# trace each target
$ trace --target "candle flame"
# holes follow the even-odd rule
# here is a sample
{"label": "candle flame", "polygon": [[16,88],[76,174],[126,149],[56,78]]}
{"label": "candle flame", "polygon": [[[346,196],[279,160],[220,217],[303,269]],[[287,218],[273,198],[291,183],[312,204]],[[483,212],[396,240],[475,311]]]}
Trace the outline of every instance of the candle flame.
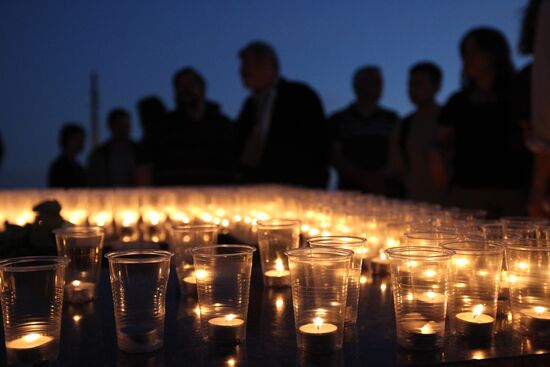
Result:
{"label": "candle flame", "polygon": [[424,273],[425,276],[428,277],[433,277],[437,274],[436,271],[429,269],[431,270],[426,270]]}
{"label": "candle flame", "polygon": [[426,296],[432,300],[434,300],[436,297],[436,293],[432,291],[427,291],[426,294]]}
{"label": "candle flame", "polygon": [[380,257],[381,260],[386,260],[387,258],[387,256],[385,252],[381,252],[379,257]]}
{"label": "candle flame", "polygon": [[77,322],[78,323],[82,318],[82,316],[80,315],[74,315],[73,317],[73,321]]}
{"label": "candle flame", "polygon": [[481,304],[477,304],[473,309],[473,317],[474,319],[482,314],[483,310],[484,310],[484,306]]}
{"label": "candle flame", "polygon": [[527,263],[523,262],[521,262],[518,264],[518,268],[522,270],[525,270],[529,268],[527,267],[529,267]]}
{"label": "candle flame", "polygon": [[424,326],[420,328],[421,335],[422,334],[429,334],[433,333],[433,329],[430,324],[425,324]]}
{"label": "candle flame", "polygon": [[40,334],[36,333],[30,333],[32,334],[28,334],[24,336],[23,335],[23,340],[27,343],[31,343],[36,341],[40,338]]}
{"label": "candle flame", "polygon": [[454,261],[455,265],[460,266],[464,266],[468,264],[468,259],[464,258],[456,258],[458,259],[454,259]]}
{"label": "candle flame", "polygon": [[284,267],[282,260],[279,258],[277,258],[275,262],[275,270],[279,273],[283,272],[285,270]]}
{"label": "candle flame", "polygon": [[320,329],[324,322],[324,321],[321,317],[318,317],[314,318],[313,322],[314,324],[317,328],[318,329]]}
{"label": "candle flame", "polygon": [[236,315],[234,314],[229,314],[225,316],[226,321],[231,321],[236,318]]}
{"label": "candle flame", "polygon": [[79,280],[75,280],[70,283],[74,286],[80,286],[81,282]]}
{"label": "candle flame", "polygon": [[546,307],[540,306],[536,306],[535,308],[534,306],[534,310],[537,314],[541,315],[540,314],[544,313],[547,309]]}
{"label": "candle flame", "polygon": [[202,280],[206,278],[208,273],[206,272],[208,271],[200,269],[195,271],[195,278],[198,280]]}
{"label": "candle flame", "polygon": [[227,365],[231,367],[235,366],[236,363],[234,358],[229,358],[227,361]]}
{"label": "candle flame", "polygon": [[280,295],[276,300],[275,305],[277,310],[280,311],[284,306],[284,301],[282,297]]}
{"label": "candle flame", "polygon": [[361,276],[360,279],[360,283],[362,284],[366,284],[367,282],[367,277],[365,276]]}

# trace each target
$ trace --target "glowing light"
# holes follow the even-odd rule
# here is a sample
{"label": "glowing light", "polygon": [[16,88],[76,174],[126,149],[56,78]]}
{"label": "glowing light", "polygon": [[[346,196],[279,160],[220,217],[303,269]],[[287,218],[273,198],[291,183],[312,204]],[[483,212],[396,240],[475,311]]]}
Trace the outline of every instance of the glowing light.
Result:
{"label": "glowing light", "polygon": [[82,318],[82,316],[80,315],[75,315],[72,317],[73,321],[75,321],[77,324]]}
{"label": "glowing light", "polygon": [[318,329],[320,329],[324,323],[324,321],[321,317],[318,317],[314,318],[313,322],[314,324],[317,328]]}
{"label": "glowing light", "polygon": [[275,269],[278,273],[282,273],[285,269],[282,260],[279,258],[277,258],[275,262]]}
{"label": "glowing light", "polygon": [[536,306],[535,308],[534,306],[534,310],[538,315],[539,313],[539,315],[544,313],[547,309],[546,307],[540,306]]}
{"label": "glowing light", "polygon": [[430,324],[426,324],[420,328],[421,335],[422,334],[431,334],[433,333],[433,329],[431,325]]}
{"label": "glowing light", "polygon": [[198,305],[193,309],[193,313],[194,312],[196,316],[200,317],[200,308]]}
{"label": "glowing light", "polygon": [[487,276],[489,273],[488,272],[484,270],[480,270],[478,273],[478,275],[483,276]]}
{"label": "glowing light", "polygon": [[205,270],[201,269],[195,271],[195,278],[198,280],[202,280],[206,278],[208,274],[209,273]]}
{"label": "glowing light", "polygon": [[386,260],[387,258],[387,256],[385,252],[380,252],[380,255],[379,256],[381,260]]}
{"label": "glowing light", "polygon": [[457,259],[453,259],[453,263],[454,262],[456,266],[464,266],[468,264],[469,263],[468,259],[464,258],[455,258]]}
{"label": "glowing light", "polygon": [[477,351],[473,353],[472,358],[472,359],[476,360],[480,360],[485,358],[485,353],[482,351]]}
{"label": "glowing light", "polygon": [[414,298],[412,293],[409,292],[406,297],[408,301],[413,301]]}
{"label": "glowing light", "polygon": [[426,270],[424,273],[424,274],[426,277],[430,277],[430,278],[435,276],[437,275],[436,271],[429,269],[431,270]]}
{"label": "glowing light", "polygon": [[386,291],[387,287],[386,283],[381,283],[380,288],[381,291],[384,292]]}
{"label": "glowing light", "polygon": [[225,320],[227,321],[231,321],[236,318],[236,315],[234,314],[229,314],[225,316]]}
{"label": "glowing light", "polygon": [[24,335],[22,339],[27,343],[31,343],[37,341],[40,337],[42,335],[35,333],[31,333],[31,334]]}
{"label": "glowing light", "polygon": [[71,282],[72,285],[76,287],[80,286],[81,284],[82,283],[78,280],[75,280]]}
{"label": "glowing light", "polygon": [[413,260],[409,260],[408,262],[407,260],[405,264],[409,267],[416,267],[418,263],[417,262]]}
{"label": "glowing light", "polygon": [[236,364],[236,362],[234,358],[229,358],[227,361],[227,365],[231,367],[235,366]]}
{"label": "glowing light", "polygon": [[239,222],[242,221],[242,216],[237,214],[238,215],[233,216],[235,217],[233,218],[235,222]]}
{"label": "glowing light", "polygon": [[224,227],[228,227],[230,224],[229,220],[224,218],[221,222],[221,225]]}
{"label": "glowing light", "polygon": [[367,277],[365,276],[361,276],[360,279],[360,284],[366,284],[367,282]]}
{"label": "glowing light", "polygon": [[483,310],[484,310],[484,306],[481,304],[477,304],[473,309],[473,319],[474,319],[482,314]]}
{"label": "glowing light", "polygon": [[522,270],[525,270],[529,268],[528,264],[524,262],[520,262],[518,265],[518,268]]}
{"label": "glowing light", "polygon": [[304,232],[305,232],[309,231],[310,227],[309,225],[305,224],[304,223],[301,227],[301,231]]}
{"label": "glowing light", "polygon": [[284,301],[282,297],[280,296],[276,298],[275,305],[277,310],[280,311],[284,308]]}
{"label": "glowing light", "polygon": [[316,228],[311,228],[309,231],[309,235],[311,236],[315,236],[319,234],[319,230]]}

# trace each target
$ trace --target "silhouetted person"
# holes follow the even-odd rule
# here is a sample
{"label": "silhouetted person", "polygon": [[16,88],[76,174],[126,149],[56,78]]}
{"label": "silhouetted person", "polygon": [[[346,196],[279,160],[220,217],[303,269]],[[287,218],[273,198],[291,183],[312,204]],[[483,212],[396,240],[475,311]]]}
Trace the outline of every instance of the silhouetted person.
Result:
{"label": "silhouetted person", "polygon": [[379,106],[383,88],[383,81],[380,69],[375,66],[367,66],[358,70],[353,77],[353,89],[357,99],[346,108],[335,113],[330,119],[330,124],[333,140],[333,163],[339,175],[339,189],[351,189],[380,194],[385,194],[385,184],[388,162],[390,139],[398,120],[397,113]]}
{"label": "silhouetted person", "polygon": [[530,168],[530,157],[524,146],[522,130],[514,110],[513,89],[515,75],[508,44],[501,32],[490,28],[476,28],[467,33],[463,38],[460,45],[460,52],[463,64],[463,85],[460,91],[452,95],[440,113],[439,149],[450,148],[452,173],[452,177],[445,177],[445,171],[442,167],[442,159],[433,163],[439,163],[439,167],[435,172],[439,174],[438,180],[441,185],[450,180],[452,204],[467,208],[480,208],[488,210],[489,216],[515,215],[523,213]]}
{"label": "silhouetted person", "polygon": [[59,135],[59,145],[61,149],[61,153],[50,166],[48,176],[48,187],[54,187],[65,188],[82,187],[86,186],[86,173],[84,168],[77,160],[77,156],[82,152],[84,147],[85,131],[80,125],[73,123],[67,123],[62,128]]}
{"label": "silhouetted person", "polygon": [[122,187],[133,186],[137,159],[137,144],[130,139],[131,122],[129,113],[126,110],[118,108],[111,111],[108,117],[108,127],[110,134],[109,140],[95,148],[90,155],[88,165],[88,181],[90,186],[97,187]]}
{"label": "silhouetted person", "polygon": [[392,170],[396,171],[398,177],[404,184],[408,198],[413,200],[431,202],[442,202],[444,192],[434,184],[429,164],[429,158],[432,144],[436,141],[437,123],[440,108],[437,103],[436,96],[440,89],[442,80],[442,72],[438,66],[430,62],[421,62],[412,66],[409,71],[408,88],[409,98],[415,106],[415,110],[404,118],[398,125],[392,140],[392,154],[391,160]]}
{"label": "silhouetted person", "polygon": [[163,102],[159,98],[154,96],[150,96],[142,99],[138,102],[137,106],[142,130],[142,142],[147,140],[154,132],[155,128],[165,120],[167,114],[167,110]]}
{"label": "silhouetted person", "polygon": [[228,118],[223,114],[218,104],[206,98],[206,83],[204,79],[196,70],[187,67],[180,70],[173,76],[173,84],[176,106],[176,110],[167,114],[166,118],[158,127],[153,129],[152,141],[149,149],[152,169],[152,182],[158,185],[197,185],[224,184],[232,182],[234,169],[233,158],[233,138],[232,125]]}
{"label": "silhouetted person", "polygon": [[306,84],[288,81],[281,77],[277,55],[271,46],[261,41],[255,41],[245,46],[239,53],[241,64],[241,76],[245,87],[252,92],[244,103],[236,123],[238,151],[238,157],[241,167],[242,182],[251,183],[281,183],[325,188],[328,176],[327,165],[328,156],[327,145],[327,129],[322,104],[317,94]]}

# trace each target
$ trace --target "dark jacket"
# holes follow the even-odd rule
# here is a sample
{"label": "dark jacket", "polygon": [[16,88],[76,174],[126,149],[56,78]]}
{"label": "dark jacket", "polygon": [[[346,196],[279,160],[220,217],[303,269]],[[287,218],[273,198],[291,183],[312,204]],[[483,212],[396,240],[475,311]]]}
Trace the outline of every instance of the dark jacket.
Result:
{"label": "dark jacket", "polygon": [[[253,169],[241,167],[242,181],[249,183],[279,183],[317,187],[325,187],[328,176],[328,162],[329,148],[327,128],[321,101],[317,94],[307,85],[280,79],[276,86],[276,94],[272,110],[271,119],[262,155],[258,167]],[[236,124],[236,135],[239,159],[253,129],[258,122],[256,110],[256,103],[252,96],[245,101]]]}

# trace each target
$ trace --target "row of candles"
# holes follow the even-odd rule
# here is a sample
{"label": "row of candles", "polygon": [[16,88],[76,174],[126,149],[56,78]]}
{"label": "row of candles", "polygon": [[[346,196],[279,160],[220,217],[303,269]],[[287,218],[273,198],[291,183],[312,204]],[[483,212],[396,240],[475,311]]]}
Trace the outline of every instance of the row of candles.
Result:
{"label": "row of candles", "polygon": [[[254,247],[243,245],[216,245],[218,232],[225,230],[246,242],[258,242],[265,287],[292,287],[298,348],[312,352],[325,352],[341,349],[344,325],[353,325],[357,319],[362,263],[369,264],[375,272],[392,271],[398,344],[411,349],[430,349],[442,347],[447,319],[452,333],[471,339],[489,339],[494,332],[499,291],[508,285],[514,328],[527,335],[546,336],[550,329],[550,295],[548,291],[550,246],[546,246],[546,221],[511,217],[500,221],[485,221],[483,212],[441,208],[350,193],[330,193],[280,187],[246,188],[186,189],[178,194],[191,200],[175,216],[165,207],[155,207],[156,212],[164,210],[163,221],[156,221],[169,241],[170,251],[146,250],[116,251],[108,254],[119,348],[129,352],[153,351],[163,344],[164,299],[172,255],[182,293],[198,295],[202,334],[209,341],[239,343],[245,340],[250,277]],[[93,223],[96,213],[89,206],[81,226],[63,228],[56,233],[59,258],[10,259],[0,264],[2,291],[7,358],[15,364],[35,358],[50,358],[58,346],[62,294],[68,302],[88,302],[95,298],[105,234],[118,234],[123,241],[126,232],[118,232],[116,222]],[[16,319],[18,307],[27,308],[33,303],[38,313],[48,309],[47,321],[39,323]],[[33,297],[32,289],[53,289],[55,293],[44,308],[24,297]],[[135,195],[138,203],[151,202],[143,197],[167,194],[162,189],[145,194],[143,190],[124,190],[124,197]],[[117,192],[105,191],[70,191],[66,195],[87,194],[91,197],[116,197]],[[135,217],[146,220],[138,204]],[[36,278],[20,276],[26,272],[36,272]],[[501,272],[505,249],[507,271]],[[111,218],[117,217],[116,209],[111,208]],[[57,318],[48,312],[52,309],[59,313]],[[305,238],[306,245],[301,247],[300,237]],[[45,277],[43,272],[51,272],[54,277]],[[28,285],[29,279],[40,283]],[[129,282],[129,276],[140,280]]]}

